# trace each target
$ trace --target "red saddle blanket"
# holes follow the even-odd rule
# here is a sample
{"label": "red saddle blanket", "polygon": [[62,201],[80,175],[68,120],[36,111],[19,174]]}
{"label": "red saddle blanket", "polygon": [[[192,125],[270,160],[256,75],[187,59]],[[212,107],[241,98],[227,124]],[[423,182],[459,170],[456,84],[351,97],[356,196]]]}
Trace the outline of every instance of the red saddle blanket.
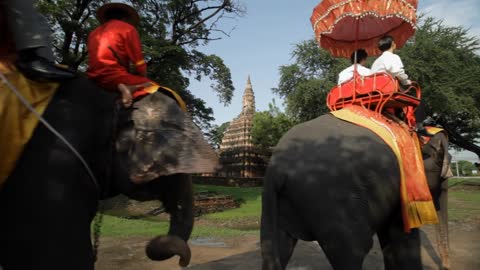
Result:
{"label": "red saddle blanket", "polygon": [[335,117],[369,129],[378,135],[392,150],[397,158],[400,170],[401,183],[400,188],[400,197],[402,209],[402,214],[404,222],[404,229],[407,233],[413,228],[417,228],[424,224],[433,224],[438,223],[438,219],[426,178],[419,141],[415,132],[411,132],[407,125],[402,121],[395,119],[391,119],[361,106],[350,105],[338,110],[331,112]]}

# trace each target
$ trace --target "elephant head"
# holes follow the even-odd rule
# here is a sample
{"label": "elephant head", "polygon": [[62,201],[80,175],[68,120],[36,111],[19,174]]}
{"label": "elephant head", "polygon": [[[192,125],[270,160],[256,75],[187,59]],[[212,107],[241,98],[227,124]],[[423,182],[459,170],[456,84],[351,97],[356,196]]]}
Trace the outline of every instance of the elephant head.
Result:
{"label": "elephant head", "polygon": [[[140,143],[135,141],[135,135],[137,132],[134,128],[133,124],[128,115],[121,114],[119,118],[119,132],[116,139],[114,165],[116,174],[113,183],[114,189],[119,193],[126,194],[129,198],[141,201],[160,200],[166,212],[170,214],[170,227],[167,235],[158,236],[151,240],[146,247],[146,254],[150,259],[159,261],[168,259],[176,255],[180,256],[179,266],[186,267],[189,263],[191,256],[191,252],[187,243],[193,228],[194,219],[193,210],[193,187],[190,175],[186,174],[174,174],[166,176],[157,177],[146,182],[139,183],[131,179],[131,175],[128,164],[132,163],[130,155],[132,151],[136,151],[135,147]],[[137,168],[148,166],[149,159],[136,159],[134,163]]]}
{"label": "elephant head", "polygon": [[[185,173],[212,172],[218,163],[218,157],[211,147],[205,140],[200,130],[195,125],[188,114],[184,113],[173,99],[160,91],[136,101],[132,114],[120,115],[118,126],[119,130],[116,142],[117,161],[118,167],[123,169],[123,186],[122,193],[127,193],[132,198],[153,199],[148,194],[160,194],[157,198],[161,200],[166,210],[171,215],[169,236],[161,236],[152,240],[147,247],[147,254],[149,258],[156,260],[164,260],[176,254],[181,255],[180,266],[187,266],[190,258],[190,251],[186,243],[192,230],[193,224],[193,197],[191,180]],[[142,186],[147,186],[147,192],[142,191]]]}
{"label": "elephant head", "polygon": [[[191,178],[189,174],[179,173],[156,177],[143,182],[133,181],[131,170],[133,164],[135,168],[149,167],[151,160],[149,152],[153,150],[148,147],[156,142],[166,149],[169,145],[167,140],[158,140],[148,141],[144,138],[140,140],[132,117],[131,110],[126,110],[117,105],[114,115],[113,132],[114,143],[113,150],[111,181],[106,185],[113,189],[104,194],[105,198],[119,194],[123,194],[134,200],[143,201],[159,200],[170,217],[170,226],[167,235],[160,235],[151,240],[146,247],[146,254],[150,259],[159,261],[168,259],[176,255],[180,257],[179,266],[184,267],[188,266],[191,256],[191,252],[187,243],[193,228],[194,219],[193,210],[193,187]],[[132,162],[132,156],[146,158],[136,158]],[[141,131],[145,134],[149,132]],[[150,138],[153,136],[145,136]]]}

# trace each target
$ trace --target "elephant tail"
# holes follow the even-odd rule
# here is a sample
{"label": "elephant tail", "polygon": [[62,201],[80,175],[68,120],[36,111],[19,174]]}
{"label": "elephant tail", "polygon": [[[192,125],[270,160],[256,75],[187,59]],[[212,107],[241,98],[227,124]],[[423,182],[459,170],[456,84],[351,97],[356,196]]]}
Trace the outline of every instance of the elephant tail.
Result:
{"label": "elephant tail", "polygon": [[278,201],[277,203],[278,195],[278,186],[282,185],[283,181],[282,176],[279,176],[277,171],[273,165],[267,171],[264,181],[264,186],[262,196],[261,232],[260,230],[262,261],[263,259],[262,268],[264,270],[273,270],[282,269],[280,259],[278,245],[279,236],[278,231]]}
{"label": "elephant tail", "polygon": [[165,236],[159,236],[155,238],[150,241],[146,248],[146,254],[150,259],[159,261],[169,259],[175,255],[179,255],[180,257],[179,265],[182,267],[187,267],[190,261],[191,257],[191,250],[187,244],[184,240],[177,236],[171,235]]}

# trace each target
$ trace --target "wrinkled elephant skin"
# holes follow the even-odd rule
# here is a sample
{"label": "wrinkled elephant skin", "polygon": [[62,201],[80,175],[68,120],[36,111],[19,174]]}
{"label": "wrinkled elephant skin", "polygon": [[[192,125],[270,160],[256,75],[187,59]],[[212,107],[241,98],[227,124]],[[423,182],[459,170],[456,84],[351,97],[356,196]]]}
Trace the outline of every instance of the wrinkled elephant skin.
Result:
{"label": "wrinkled elephant skin", "polygon": [[81,154],[92,169],[99,183],[100,190],[96,187],[77,157],[55,136],[40,123],[36,129],[31,140],[27,145],[14,171],[0,191],[0,265],[5,269],[22,269],[87,270],[94,269],[94,258],[91,240],[91,223],[96,213],[99,200],[114,196],[121,193],[138,200],[146,200],[157,199],[162,200],[167,212],[171,214],[169,236],[160,236],[169,241],[153,241],[154,245],[147,248],[147,253],[154,254],[153,259],[163,259],[177,254],[181,256],[181,266],[189,265],[190,251],[186,243],[193,228],[193,199],[192,182],[190,176],[181,174],[173,175],[140,185],[131,183],[117,158],[113,147],[114,135],[117,131],[115,123],[119,120],[114,112],[115,96],[97,87],[82,77],[61,85],[44,114],[45,119],[63,135]]}
{"label": "wrinkled elephant skin", "polygon": [[[420,254],[420,241],[418,229],[414,229],[408,234],[403,231],[400,206],[400,179],[398,163],[393,152],[379,137],[369,130],[335,118],[331,115],[325,115],[294,127],[281,139],[275,149],[266,173],[262,200],[261,245],[264,270],[285,269],[298,239],[319,242],[334,270],[360,270],[365,256],[373,246],[373,234],[378,234],[381,245],[386,269],[422,269]],[[441,177],[443,161],[448,158],[446,137],[442,132],[432,138],[430,143],[422,151],[424,156],[427,177],[437,208],[443,179]]]}

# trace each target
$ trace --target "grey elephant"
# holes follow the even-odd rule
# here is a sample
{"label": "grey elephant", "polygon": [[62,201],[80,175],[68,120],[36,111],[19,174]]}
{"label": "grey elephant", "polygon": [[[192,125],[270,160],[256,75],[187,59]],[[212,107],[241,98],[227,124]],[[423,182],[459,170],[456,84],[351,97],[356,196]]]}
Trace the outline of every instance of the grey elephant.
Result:
{"label": "grey elephant", "polygon": [[[412,229],[410,233],[404,233],[400,207],[400,175],[398,162],[393,152],[383,140],[368,129],[338,119],[328,114],[296,126],[286,133],[276,146],[265,176],[262,202],[261,233],[261,244],[263,263],[262,269],[269,270],[285,269],[292,254],[298,239],[318,242],[332,266],[336,270],[350,270],[361,269],[365,257],[373,245],[373,235],[378,234],[383,254],[385,269],[422,269],[420,254],[420,239],[418,229]],[[443,239],[441,243],[444,265],[448,267],[447,247],[445,179],[448,171],[449,154],[447,136],[442,132],[436,134],[422,149],[427,179],[436,208],[440,209],[439,218],[442,225],[438,229]]]}
{"label": "grey elephant", "polygon": [[[58,269],[83,270],[94,269],[94,248],[91,241],[91,223],[97,211],[99,201],[121,193],[137,200],[161,200],[166,210],[170,215],[170,226],[167,235],[157,237],[150,241],[146,248],[147,257],[156,260],[164,260],[176,255],[180,255],[180,265],[187,266],[191,255],[187,243],[193,228],[193,188],[190,176],[186,174],[175,174],[156,178],[143,184],[135,184],[131,181],[114,143],[122,126],[129,125],[129,121],[114,109],[115,95],[99,88],[85,78],[78,78],[61,83],[43,115],[45,119],[61,133],[75,148],[82,156],[92,170],[97,182],[93,181],[85,167],[66,145],[42,124],[37,126],[14,169],[0,190],[0,265],[5,269]],[[141,145],[136,145],[137,152],[143,149]]]}

